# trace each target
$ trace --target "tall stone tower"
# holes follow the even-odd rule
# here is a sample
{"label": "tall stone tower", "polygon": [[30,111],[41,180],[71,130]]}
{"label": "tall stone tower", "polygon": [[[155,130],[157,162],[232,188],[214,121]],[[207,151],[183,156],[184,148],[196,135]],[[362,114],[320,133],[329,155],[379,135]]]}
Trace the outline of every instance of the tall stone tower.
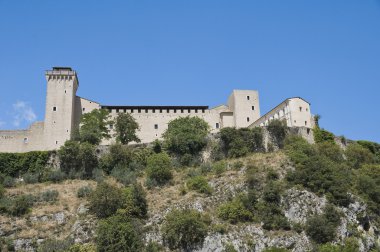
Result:
{"label": "tall stone tower", "polygon": [[46,103],[44,127],[44,136],[45,148],[49,150],[58,148],[63,145],[65,141],[70,139],[75,126],[74,124],[75,102],[76,92],[79,85],[78,79],[75,71],[68,67],[53,67],[53,70],[46,71],[47,89]]}
{"label": "tall stone tower", "polygon": [[228,104],[229,108],[233,111],[234,115],[234,124],[236,128],[240,128],[247,127],[260,118],[259,96],[257,91],[251,90],[233,90],[233,91],[228,100]]}

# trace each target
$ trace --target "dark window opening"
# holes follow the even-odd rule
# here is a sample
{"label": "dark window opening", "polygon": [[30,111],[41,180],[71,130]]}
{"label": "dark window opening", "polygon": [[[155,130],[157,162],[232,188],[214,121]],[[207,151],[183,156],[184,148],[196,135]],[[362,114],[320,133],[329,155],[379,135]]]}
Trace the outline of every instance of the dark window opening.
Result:
{"label": "dark window opening", "polygon": [[252,106],[252,110],[255,110],[255,108],[256,107]]}
{"label": "dark window opening", "polygon": [[158,124],[155,124],[154,127],[154,129],[158,129]]}
{"label": "dark window opening", "polygon": [[83,113],[85,110],[85,108],[82,108]]}
{"label": "dark window opening", "polygon": [[191,113],[191,109],[188,109],[188,113]]}
{"label": "dark window opening", "polygon": [[299,107],[300,112],[302,112],[302,107]]}
{"label": "dark window opening", "polygon": [[205,113],[205,109],[202,109],[202,113]]}
{"label": "dark window opening", "polygon": [[216,123],[216,128],[219,129],[219,123]]}
{"label": "dark window opening", "polygon": [[58,144],[58,141],[55,141],[56,144]]}
{"label": "dark window opening", "polygon": [[305,121],[305,127],[307,125],[307,121]]}
{"label": "dark window opening", "polygon": [[57,111],[57,107],[53,107],[53,111]]}
{"label": "dark window opening", "polygon": [[167,113],[171,112],[170,111],[170,109],[167,109]]}
{"label": "dark window opening", "polygon": [[162,113],[162,109],[160,109],[160,113]]}
{"label": "dark window opening", "polygon": [[155,109],[154,110],[153,108],[152,113],[155,113]]}
{"label": "dark window opening", "polygon": [[131,113],[134,113],[134,109],[131,109]]}
{"label": "dark window opening", "polygon": [[145,109],[145,113],[148,113],[148,109]]}
{"label": "dark window opening", "polygon": [[247,100],[250,100],[250,96],[247,96]]}
{"label": "dark window opening", "polygon": [[28,138],[26,136],[24,139],[24,143],[28,143]]}
{"label": "dark window opening", "polygon": [[198,113],[198,109],[195,109],[195,113]]}
{"label": "dark window opening", "polygon": [[250,120],[249,116],[248,118],[247,116],[247,122],[251,121]]}
{"label": "dark window opening", "polygon": [[184,113],[184,109],[181,109],[181,113]]}
{"label": "dark window opening", "polygon": [[178,112],[176,111],[178,110],[174,109],[174,113]]}
{"label": "dark window opening", "polygon": [[138,113],[141,113],[141,109],[138,109]]}

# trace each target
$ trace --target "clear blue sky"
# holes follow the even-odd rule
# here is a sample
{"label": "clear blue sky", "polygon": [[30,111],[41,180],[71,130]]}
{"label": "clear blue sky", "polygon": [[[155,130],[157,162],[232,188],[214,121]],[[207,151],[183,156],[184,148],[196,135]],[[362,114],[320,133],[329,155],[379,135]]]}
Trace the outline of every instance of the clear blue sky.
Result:
{"label": "clear blue sky", "polygon": [[366,139],[380,142],[380,0],[281,0],[241,1],[237,0],[147,1],[143,0],[125,1],[50,1],[34,1],[0,0],[0,129],[25,128],[32,120],[43,120],[46,86],[44,71],[54,66],[71,66],[78,72],[80,83],[78,95],[97,101],[105,105],[217,105],[225,102],[232,89],[254,89],[259,91],[262,115],[287,97],[300,96],[311,102],[313,113],[322,115],[321,126],[339,135],[354,139]]}

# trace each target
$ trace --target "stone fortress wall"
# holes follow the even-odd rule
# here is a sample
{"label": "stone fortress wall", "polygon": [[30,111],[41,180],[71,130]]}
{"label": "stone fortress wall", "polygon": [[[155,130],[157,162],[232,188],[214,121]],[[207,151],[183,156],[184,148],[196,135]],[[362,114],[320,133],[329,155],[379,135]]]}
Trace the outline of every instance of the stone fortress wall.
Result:
{"label": "stone fortress wall", "polygon": [[[310,110],[310,104],[301,98],[291,98],[286,100],[264,116],[260,117],[259,95],[257,91],[251,90],[234,90],[229,97],[226,105],[221,105],[211,109],[207,106],[125,106],[103,105],[94,101],[83,98],[76,95],[79,84],[76,72],[69,67],[55,67],[51,70],[46,71],[47,88],[45,118],[44,122],[35,122],[27,130],[0,130],[0,152],[24,152],[42,150],[55,150],[62,146],[66,140],[70,139],[74,131],[79,128],[80,119],[83,114],[102,108],[109,110],[111,117],[115,118],[120,113],[130,113],[136,120],[140,126],[138,136],[143,143],[148,143],[160,138],[167,128],[170,121],[180,117],[189,116],[196,116],[205,120],[210,126],[212,134],[224,127],[232,127],[241,128],[267,125],[268,121],[275,118],[286,119],[289,127],[304,127],[308,129],[313,127],[313,122]],[[112,138],[101,143],[107,146],[116,140]]]}

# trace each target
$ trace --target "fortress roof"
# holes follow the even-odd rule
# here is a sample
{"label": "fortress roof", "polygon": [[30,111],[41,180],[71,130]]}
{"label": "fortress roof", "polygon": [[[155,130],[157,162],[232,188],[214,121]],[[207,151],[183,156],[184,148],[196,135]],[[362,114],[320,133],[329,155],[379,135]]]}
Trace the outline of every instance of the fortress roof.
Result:
{"label": "fortress roof", "polygon": [[118,106],[102,105],[101,107],[104,109],[200,109],[200,110],[209,108],[209,106]]}

